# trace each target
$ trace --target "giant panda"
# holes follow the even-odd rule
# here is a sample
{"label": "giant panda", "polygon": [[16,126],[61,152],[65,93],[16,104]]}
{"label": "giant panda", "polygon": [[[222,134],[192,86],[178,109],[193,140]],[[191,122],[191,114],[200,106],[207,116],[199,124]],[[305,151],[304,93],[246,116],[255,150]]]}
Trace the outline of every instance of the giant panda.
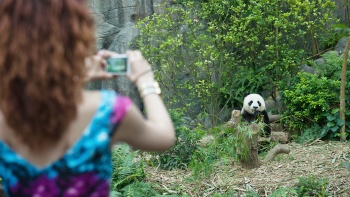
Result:
{"label": "giant panda", "polygon": [[264,123],[266,124],[264,128],[264,132],[269,136],[271,135],[271,131],[269,118],[266,109],[266,107],[264,99],[258,94],[249,94],[244,98],[243,105],[241,112],[243,119],[249,122],[250,123],[257,120],[260,113],[264,116]]}

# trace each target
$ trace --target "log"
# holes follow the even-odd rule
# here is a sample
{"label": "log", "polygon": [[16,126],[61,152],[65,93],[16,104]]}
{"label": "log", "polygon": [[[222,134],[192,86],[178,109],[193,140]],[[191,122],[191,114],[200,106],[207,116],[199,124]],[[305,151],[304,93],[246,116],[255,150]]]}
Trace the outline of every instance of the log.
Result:
{"label": "log", "polygon": [[263,162],[267,162],[271,161],[279,154],[289,154],[290,150],[290,149],[281,144],[277,144],[274,148],[270,150],[264,159]]}
{"label": "log", "polygon": [[243,146],[247,148],[248,151],[239,157],[240,159],[240,161],[239,161],[242,167],[248,169],[252,169],[260,167],[262,164],[260,159],[258,155],[258,148],[259,150],[258,140],[259,136],[260,128],[257,124],[253,123],[252,124],[248,126],[252,133],[252,137],[250,139],[248,135],[245,135],[245,139],[243,145]]}
{"label": "log", "polygon": [[286,132],[272,132],[271,135],[271,141],[277,141],[283,144],[285,144],[289,142],[290,140],[290,134]]}
{"label": "log", "polygon": [[272,131],[284,131],[285,130],[283,124],[279,123],[270,123],[270,127]]}
{"label": "log", "polygon": [[231,113],[231,119],[227,122],[225,126],[228,127],[232,128],[236,128],[237,124],[239,124],[241,121],[241,112],[238,110],[233,110]]}
{"label": "log", "polygon": [[241,111],[237,110],[233,110],[231,113],[231,120],[237,123],[241,121]]}
{"label": "log", "polygon": [[280,120],[281,118],[281,116],[279,115],[269,115],[268,114],[270,123],[276,122]]}

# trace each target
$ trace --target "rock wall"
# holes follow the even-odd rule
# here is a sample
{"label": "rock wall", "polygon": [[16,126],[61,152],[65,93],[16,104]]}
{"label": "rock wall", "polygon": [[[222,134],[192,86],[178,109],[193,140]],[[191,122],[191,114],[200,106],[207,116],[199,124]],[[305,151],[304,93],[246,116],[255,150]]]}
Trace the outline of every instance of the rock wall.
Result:
{"label": "rock wall", "polygon": [[[164,11],[164,7],[161,6],[168,0],[110,0],[106,1],[98,0],[89,0],[88,2],[95,19],[96,27],[97,50],[102,49],[106,49],[115,51],[119,53],[123,53],[129,49],[137,49],[136,45],[135,38],[139,36],[139,31],[134,27],[138,20],[139,20],[154,13],[159,13]],[[131,97],[137,105],[141,106],[141,102],[135,86],[127,80],[125,76],[122,76],[112,80],[99,81],[87,84],[86,89],[114,89],[123,94]]]}

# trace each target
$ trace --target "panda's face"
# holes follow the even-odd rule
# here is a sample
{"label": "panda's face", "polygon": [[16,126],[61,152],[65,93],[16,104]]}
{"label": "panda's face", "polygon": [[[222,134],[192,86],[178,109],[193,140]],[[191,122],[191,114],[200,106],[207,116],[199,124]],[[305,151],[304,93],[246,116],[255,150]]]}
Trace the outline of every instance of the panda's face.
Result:
{"label": "panda's face", "polygon": [[261,112],[265,110],[265,103],[263,98],[258,94],[250,94],[244,98],[244,110],[251,114],[254,114],[256,112]]}

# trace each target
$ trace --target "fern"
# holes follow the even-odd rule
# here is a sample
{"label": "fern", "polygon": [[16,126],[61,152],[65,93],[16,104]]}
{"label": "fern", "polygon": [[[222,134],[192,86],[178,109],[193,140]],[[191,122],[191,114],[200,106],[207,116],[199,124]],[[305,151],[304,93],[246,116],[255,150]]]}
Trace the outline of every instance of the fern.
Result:
{"label": "fern", "polygon": [[118,191],[131,183],[144,180],[145,175],[143,167],[144,167],[144,163],[142,161],[136,162],[135,161],[138,154],[138,152],[136,151],[132,151],[129,146],[125,145],[123,145],[112,151],[113,152],[112,157],[113,168],[112,181],[112,189],[116,191]]}
{"label": "fern", "polygon": [[128,185],[121,190],[122,191],[122,195],[120,196],[127,197],[134,197],[151,196],[156,196],[157,194],[157,192],[153,190],[151,186],[149,184],[142,182],[133,182],[133,183]]}
{"label": "fern", "polygon": [[291,188],[281,188],[276,190],[268,197],[287,197],[296,196],[298,195],[296,190]]}
{"label": "fern", "polygon": [[301,177],[300,176],[299,181],[297,184],[295,188],[298,194],[298,196],[327,196],[330,194],[328,193],[327,193],[326,189],[329,182],[327,179],[318,179],[318,180],[314,177],[309,175],[309,176],[305,178]]}

